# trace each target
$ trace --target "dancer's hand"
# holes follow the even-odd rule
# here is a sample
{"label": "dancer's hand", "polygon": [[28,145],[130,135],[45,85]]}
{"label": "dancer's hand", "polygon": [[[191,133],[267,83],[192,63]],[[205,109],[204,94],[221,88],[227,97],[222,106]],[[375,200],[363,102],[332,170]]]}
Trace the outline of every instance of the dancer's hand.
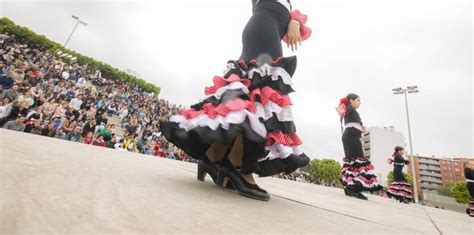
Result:
{"label": "dancer's hand", "polygon": [[301,41],[300,24],[299,22],[295,20],[291,20],[288,26],[288,30],[287,34],[288,38],[287,44],[288,48],[292,47],[291,48],[292,51],[297,50],[298,44],[299,43],[301,47]]}

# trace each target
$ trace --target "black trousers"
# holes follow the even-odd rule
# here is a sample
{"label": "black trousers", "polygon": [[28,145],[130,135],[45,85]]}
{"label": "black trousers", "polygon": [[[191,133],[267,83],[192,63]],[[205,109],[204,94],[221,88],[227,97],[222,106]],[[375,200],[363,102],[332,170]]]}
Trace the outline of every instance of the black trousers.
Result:
{"label": "black trousers", "polygon": [[350,160],[356,158],[364,157],[363,151],[362,144],[360,140],[362,132],[356,128],[350,127],[344,130],[342,137],[343,146],[346,159]]}
{"label": "black trousers", "polygon": [[242,53],[240,57],[241,60],[249,61],[255,59],[264,62],[268,62],[267,60],[283,56],[281,40],[286,33],[290,19],[290,14],[284,6],[274,0],[262,0],[254,7],[254,11],[252,16],[245,27],[242,36],[242,42],[243,46]]}

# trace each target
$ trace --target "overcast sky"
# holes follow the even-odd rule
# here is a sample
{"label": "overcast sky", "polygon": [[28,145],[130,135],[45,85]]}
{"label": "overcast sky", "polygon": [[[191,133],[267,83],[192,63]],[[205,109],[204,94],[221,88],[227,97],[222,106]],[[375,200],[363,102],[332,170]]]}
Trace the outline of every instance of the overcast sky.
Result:
{"label": "overcast sky", "polygon": [[[392,88],[410,85],[419,85],[420,93],[409,96],[414,152],[424,155],[451,156],[473,156],[473,134],[472,31],[472,4],[470,0],[391,1],[385,0],[293,0],[293,7],[309,15],[308,25],[313,29],[313,35],[295,54],[285,49],[285,56],[296,54],[298,58],[298,68],[293,79],[296,92],[291,95],[294,105],[295,122],[307,154],[313,158],[331,157],[340,160],[343,155],[338,115],[334,110],[339,98],[351,91],[361,95],[362,105],[359,111],[365,125],[378,127],[393,126],[407,137],[406,115],[403,97],[392,95]],[[162,88],[161,96],[175,103],[189,106],[204,96],[204,87],[211,85],[213,75],[222,75],[227,60],[239,58],[241,48],[241,32],[251,14],[251,0],[233,0],[125,1],[118,3],[107,1],[0,1],[0,16],[5,16],[17,23],[60,43],[65,42],[75,23],[70,15],[76,15],[88,23],[87,27],[79,26],[69,43],[68,47],[81,53],[106,62],[121,69],[131,69],[137,72],[146,80],[156,84]]]}

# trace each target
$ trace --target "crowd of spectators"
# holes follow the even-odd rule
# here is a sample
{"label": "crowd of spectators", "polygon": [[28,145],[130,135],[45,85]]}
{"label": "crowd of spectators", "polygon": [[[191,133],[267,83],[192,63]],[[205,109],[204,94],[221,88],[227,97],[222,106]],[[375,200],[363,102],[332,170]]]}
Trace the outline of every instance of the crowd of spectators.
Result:
{"label": "crowd of spectators", "polygon": [[[194,161],[188,155],[165,140],[160,133],[159,122],[167,119],[180,111],[182,107],[159,98],[153,93],[146,92],[137,86],[128,84],[110,77],[103,77],[100,71],[89,68],[87,64],[80,65],[73,60],[63,60],[60,54],[52,53],[37,46],[21,44],[16,40],[15,35],[0,34],[0,126],[7,129],[87,144],[120,150],[185,161]],[[118,124],[110,123],[110,119],[119,120]]]}
{"label": "crowd of spectators", "polygon": [[277,175],[274,176],[275,178],[279,178],[294,181],[308,183],[312,183],[308,174],[308,173],[301,171],[296,171],[289,174],[281,173]]}

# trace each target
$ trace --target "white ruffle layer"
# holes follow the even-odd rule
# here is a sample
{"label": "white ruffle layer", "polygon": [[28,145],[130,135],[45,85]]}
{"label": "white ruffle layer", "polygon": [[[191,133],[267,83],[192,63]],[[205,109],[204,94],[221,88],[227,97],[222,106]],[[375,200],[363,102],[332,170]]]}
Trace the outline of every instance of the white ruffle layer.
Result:
{"label": "white ruffle layer", "polygon": [[284,83],[288,85],[293,85],[292,80],[290,75],[284,68],[280,67],[275,67],[268,64],[265,64],[257,68],[253,68],[248,72],[250,80],[254,77],[255,73],[258,73],[261,77],[266,76],[270,76],[273,81],[277,81],[280,77]]}
{"label": "white ruffle layer", "polygon": [[170,121],[174,122],[179,123],[179,127],[189,131],[197,127],[208,127],[212,130],[216,130],[219,126],[228,131],[230,124],[240,124],[244,122],[248,117],[252,130],[261,136],[266,138],[267,132],[263,123],[260,122],[255,114],[250,112],[247,110],[238,110],[240,111],[229,112],[226,117],[219,115],[215,118],[211,118],[206,115],[201,115],[197,117],[188,120],[184,116],[180,115],[171,116]]}
{"label": "white ruffle layer", "polygon": [[260,162],[267,160],[273,160],[279,158],[284,159],[290,156],[290,155],[294,155],[298,156],[302,154],[303,154],[303,152],[300,146],[287,146],[277,143],[275,143],[272,145],[265,148],[270,152],[263,158],[257,160]]}

